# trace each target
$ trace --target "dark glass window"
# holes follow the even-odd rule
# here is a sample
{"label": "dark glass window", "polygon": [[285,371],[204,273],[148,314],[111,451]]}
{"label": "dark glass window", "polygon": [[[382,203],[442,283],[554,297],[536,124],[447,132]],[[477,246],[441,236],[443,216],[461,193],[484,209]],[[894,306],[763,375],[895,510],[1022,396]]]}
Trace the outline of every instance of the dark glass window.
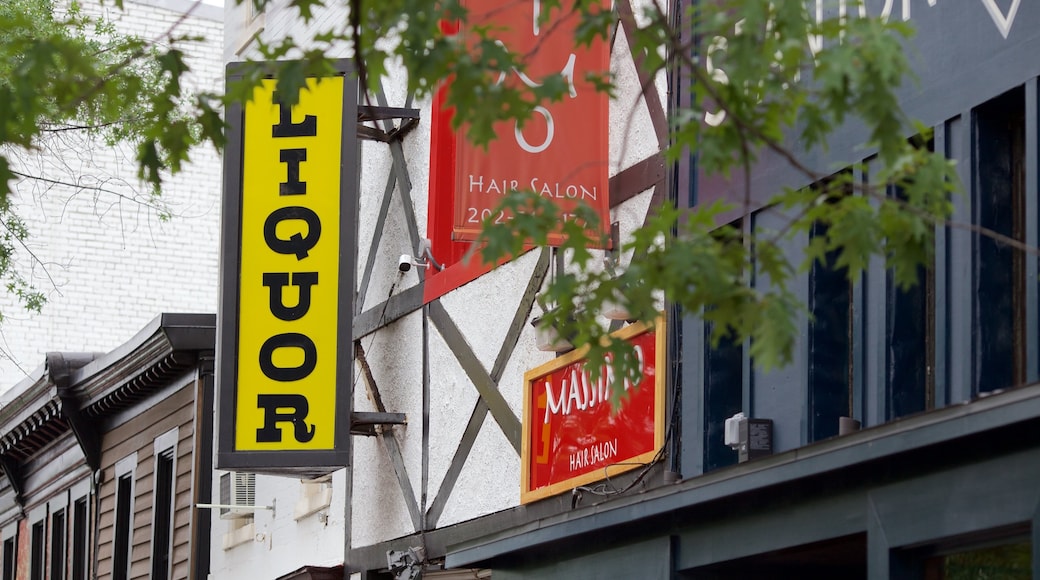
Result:
{"label": "dark glass window", "polygon": [[31,530],[30,557],[30,580],[44,580],[45,568],[45,555],[46,525],[45,521],[41,521],[32,525]]}
{"label": "dark glass window", "polygon": [[65,510],[58,510],[51,517],[50,565],[50,573],[49,578],[52,580],[64,580],[65,576],[66,540],[66,514]]}
{"label": "dark glass window", "polygon": [[152,580],[165,580],[169,577],[170,565],[174,486],[174,461],[173,448],[162,452],[156,457],[154,519],[152,546]]}
{"label": "dark glass window", "polygon": [[974,580],[978,579],[1029,580],[1033,579],[1032,564],[1032,547],[1029,541],[958,552],[928,560],[925,567],[925,580]]}
{"label": "dark glass window", "polygon": [[[973,279],[975,294],[973,318],[974,377],[978,392],[987,392],[1025,383],[1025,258],[1022,252],[991,236],[977,233],[974,237]],[[974,219],[978,226],[1018,241],[1025,240],[1025,102],[1024,91],[1020,86],[974,109],[974,142],[973,150],[974,172]]]}
{"label": "dark glass window", "polygon": [[17,570],[16,537],[7,538],[3,543],[3,580],[15,580]]}
{"label": "dark glass window", "polygon": [[704,471],[708,471],[737,463],[738,457],[737,451],[724,444],[724,424],[726,419],[741,411],[742,407],[743,346],[729,337],[722,338],[714,348],[711,343],[713,324],[705,322],[704,397],[705,429],[704,435],[705,455]]}
{"label": "dark glass window", "polygon": [[131,549],[132,497],[132,472],[118,477],[117,482],[114,542],[112,580],[126,580],[128,576],[129,558]]}
{"label": "dark glass window", "polygon": [[[901,289],[896,283],[893,272],[889,271],[886,276],[886,306],[885,379],[887,418],[892,419],[923,411],[934,407],[934,374],[931,369],[935,359],[934,314],[935,279],[931,263],[918,268],[916,282],[912,287]],[[905,192],[897,187],[892,193],[893,198],[906,199]],[[934,142],[919,143],[930,151],[934,151]]]}
{"label": "dark glass window", "polygon": [[[725,444],[725,420],[743,409],[743,377],[744,369],[743,344],[728,335],[719,337],[716,344],[713,337],[716,326],[710,319],[710,309],[705,312],[704,337],[704,472],[738,463],[738,452]],[[718,240],[731,244],[743,244],[743,220],[739,220],[715,230],[713,234]]]}
{"label": "dark glass window", "polygon": [[88,506],[86,497],[75,500],[73,507],[71,570],[71,580],[87,580],[87,540],[89,527],[88,514]]}
{"label": "dark glass window", "polygon": [[[823,262],[815,261],[810,271],[809,288],[809,307],[812,318],[808,336],[809,357],[808,378],[809,386],[810,430],[810,441],[816,441],[837,435],[839,431],[839,417],[851,416],[852,362],[852,288],[845,269],[835,268],[836,254],[828,253]],[[818,223],[811,233],[812,237],[826,235],[826,227]]]}
{"label": "dark glass window", "polygon": [[931,270],[920,268],[916,285],[908,289],[899,289],[890,274],[887,281],[886,359],[885,384],[887,393],[888,417],[892,419],[923,411],[934,405],[931,366],[934,359],[932,334],[933,309],[933,276]]}

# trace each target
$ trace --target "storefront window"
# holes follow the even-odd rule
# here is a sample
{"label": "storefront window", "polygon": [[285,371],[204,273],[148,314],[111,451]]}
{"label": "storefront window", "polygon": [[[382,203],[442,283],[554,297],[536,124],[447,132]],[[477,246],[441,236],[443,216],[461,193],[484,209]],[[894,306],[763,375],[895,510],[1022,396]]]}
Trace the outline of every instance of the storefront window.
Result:
{"label": "storefront window", "polygon": [[959,552],[930,559],[927,564],[926,580],[1032,580],[1032,567],[1031,546],[1029,541],[1018,543]]}

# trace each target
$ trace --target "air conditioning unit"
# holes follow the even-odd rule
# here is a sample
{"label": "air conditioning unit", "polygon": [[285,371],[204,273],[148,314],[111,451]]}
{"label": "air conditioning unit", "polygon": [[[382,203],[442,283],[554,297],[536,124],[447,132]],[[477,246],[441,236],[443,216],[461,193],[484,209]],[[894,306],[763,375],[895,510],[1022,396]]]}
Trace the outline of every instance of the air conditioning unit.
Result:
{"label": "air conditioning unit", "polygon": [[220,518],[225,519],[233,519],[251,517],[256,513],[253,508],[255,504],[255,474],[243,472],[227,472],[220,475],[220,503],[224,505],[239,506],[251,509],[220,508]]}

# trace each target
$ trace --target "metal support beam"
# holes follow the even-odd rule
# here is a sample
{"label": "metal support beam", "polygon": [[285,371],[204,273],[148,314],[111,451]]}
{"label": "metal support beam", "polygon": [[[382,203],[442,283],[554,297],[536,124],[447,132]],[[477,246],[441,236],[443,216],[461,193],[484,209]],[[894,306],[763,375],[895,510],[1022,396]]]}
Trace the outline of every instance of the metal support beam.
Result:
{"label": "metal support beam", "polygon": [[352,412],[351,416],[350,431],[351,435],[370,436],[374,436],[378,434],[377,427],[381,425],[386,426],[399,425],[403,425],[407,424],[406,414],[402,413],[378,412]]}
{"label": "metal support beam", "polygon": [[358,121],[363,122],[393,119],[419,119],[419,109],[415,108],[394,107],[384,106],[358,105]]}
{"label": "metal support beam", "polygon": [[[401,139],[419,124],[419,109],[412,108],[358,105],[358,123],[357,130],[358,138],[388,143]],[[363,123],[391,119],[401,119],[404,121],[398,126],[388,130],[361,124]]]}

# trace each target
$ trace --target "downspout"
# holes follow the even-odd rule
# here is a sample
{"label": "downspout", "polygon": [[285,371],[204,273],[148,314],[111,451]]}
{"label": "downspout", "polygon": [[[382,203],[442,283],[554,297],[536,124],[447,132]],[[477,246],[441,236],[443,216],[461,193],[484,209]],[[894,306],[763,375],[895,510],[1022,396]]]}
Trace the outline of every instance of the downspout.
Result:
{"label": "downspout", "polygon": [[[193,493],[193,505],[212,503],[213,463],[213,425],[215,389],[214,380],[214,351],[202,351],[199,356],[196,374],[196,404],[194,422],[195,458],[193,483],[196,487]],[[209,577],[212,527],[212,511],[207,509],[193,509],[191,513],[193,521],[191,527],[194,538],[190,567],[193,578],[205,579]]]}
{"label": "downspout", "polygon": [[99,560],[100,536],[100,509],[101,505],[100,490],[103,474],[100,470],[92,471],[91,480],[91,490],[94,500],[94,519],[91,564],[88,572],[88,576],[96,580],[98,577],[97,572]]}
{"label": "downspout", "polygon": [[[668,463],[665,473],[665,483],[673,483],[682,479],[682,447],[683,439],[681,414],[683,389],[682,345],[683,335],[683,312],[678,306],[666,302],[666,327],[668,331],[668,340],[665,346],[667,366],[665,374],[666,386],[666,407],[665,422]],[[680,200],[679,187],[684,181],[679,174],[683,167],[681,161],[675,161],[666,173],[665,183],[666,191],[665,203],[680,208],[694,205],[694,199]],[[666,117],[669,121],[669,134],[674,111],[682,107],[682,69],[680,65],[668,78],[666,101]],[[677,0],[672,2],[670,16],[673,30],[686,31],[684,1]],[[677,228],[673,228],[672,236],[678,236]],[[673,145],[670,134],[668,146]],[[686,178],[691,180],[695,177],[690,174]]]}

